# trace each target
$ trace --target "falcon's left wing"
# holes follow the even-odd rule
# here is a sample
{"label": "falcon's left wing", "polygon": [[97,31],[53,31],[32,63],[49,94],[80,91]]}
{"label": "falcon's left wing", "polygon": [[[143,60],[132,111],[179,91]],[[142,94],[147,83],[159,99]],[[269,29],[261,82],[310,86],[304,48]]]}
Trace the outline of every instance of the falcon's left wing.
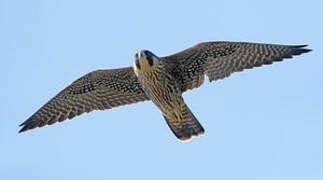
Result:
{"label": "falcon's left wing", "polygon": [[241,42],[207,42],[205,43],[201,43],[195,46],[170,56],[164,57],[163,58],[168,69],[178,81],[181,85],[182,92],[199,87],[203,82],[205,73],[208,76],[210,81],[213,81],[227,77],[233,73],[268,64],[271,64],[276,61],[281,61],[285,58],[292,58],[292,56],[297,55],[311,51],[310,49],[305,49],[306,45],[287,45],[265,44]]}

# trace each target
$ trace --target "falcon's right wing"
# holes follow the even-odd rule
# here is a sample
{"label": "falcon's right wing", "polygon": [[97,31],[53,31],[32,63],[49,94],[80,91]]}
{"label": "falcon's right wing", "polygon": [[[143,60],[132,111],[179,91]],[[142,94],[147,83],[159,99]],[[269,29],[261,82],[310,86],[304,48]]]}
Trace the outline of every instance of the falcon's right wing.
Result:
{"label": "falcon's right wing", "polygon": [[124,105],[135,103],[147,100],[150,100],[143,90],[131,66],[126,68],[107,70],[99,70],[91,72],[77,80],[59,93],[42,107],[28,119],[20,125],[23,128],[18,132],[23,132],[37,127],[41,127],[45,125],[50,125],[56,122],[60,122],[72,118],[85,112],[89,112],[95,110],[102,110]]}

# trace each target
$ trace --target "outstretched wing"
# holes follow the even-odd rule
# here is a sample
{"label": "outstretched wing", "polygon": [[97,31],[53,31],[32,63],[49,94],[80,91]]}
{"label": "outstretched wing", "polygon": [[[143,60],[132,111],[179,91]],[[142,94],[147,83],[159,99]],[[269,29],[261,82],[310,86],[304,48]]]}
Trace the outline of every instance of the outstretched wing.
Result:
{"label": "outstretched wing", "polygon": [[242,71],[245,69],[249,69],[267,64],[271,64],[276,61],[281,61],[285,58],[292,58],[293,55],[299,55],[311,51],[310,49],[305,49],[306,45],[286,45],[264,44],[257,43],[235,42],[204,42],[206,43],[201,43],[195,46],[173,55],[165,57],[163,57],[163,61],[165,61],[169,70],[179,82],[182,86],[181,88],[182,92],[191,89],[199,87],[203,82],[205,73],[209,78],[210,82],[230,76],[232,73]]}
{"label": "outstretched wing", "polygon": [[50,125],[56,122],[61,122],[67,119],[70,119],[85,112],[89,112],[95,110],[102,110],[124,105],[135,103],[142,101],[149,100],[149,99],[143,90],[135,75],[132,67],[125,68],[108,70],[100,70],[94,71],[80,78],[59,93],[42,107],[28,119],[19,126],[23,126],[19,132],[23,132],[37,127],[41,127],[45,125]]}

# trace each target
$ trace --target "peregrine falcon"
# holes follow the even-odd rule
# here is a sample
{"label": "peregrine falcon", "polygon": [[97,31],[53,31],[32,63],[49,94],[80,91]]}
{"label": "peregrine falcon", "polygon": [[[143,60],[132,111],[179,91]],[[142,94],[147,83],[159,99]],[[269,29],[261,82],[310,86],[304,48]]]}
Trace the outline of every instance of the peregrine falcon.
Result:
{"label": "peregrine falcon", "polygon": [[206,74],[210,82],[228,77],[233,73],[260,66],[270,64],[277,61],[281,61],[285,58],[290,58],[294,55],[310,52],[312,50],[304,48],[308,45],[288,45],[268,44],[241,42],[203,42],[178,53],[164,57],[159,57],[147,50],[138,51],[135,55],[133,67],[129,67],[107,70],[99,70],[91,72],[78,79],[60,92],[24,122],[19,126],[23,126],[19,132],[23,132],[37,127],[41,127],[73,118],[85,112],[90,112],[94,110],[102,110],[109,109],[120,106],[150,100],[158,107],[171,130],[179,140],[187,140],[194,136],[203,135],[205,130],[183,100],[182,94],[189,90],[200,87],[203,83]]}

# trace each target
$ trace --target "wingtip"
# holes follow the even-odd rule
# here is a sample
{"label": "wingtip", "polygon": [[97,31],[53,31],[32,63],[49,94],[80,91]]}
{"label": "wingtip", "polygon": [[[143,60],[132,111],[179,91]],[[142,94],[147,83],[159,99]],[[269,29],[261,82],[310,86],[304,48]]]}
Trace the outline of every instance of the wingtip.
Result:
{"label": "wingtip", "polygon": [[19,125],[19,127],[23,127],[19,130],[19,134],[20,133],[27,131],[31,129],[33,129],[37,127],[37,123],[35,121],[34,122],[32,118],[30,118],[28,119]]}
{"label": "wingtip", "polygon": [[25,123],[20,124],[19,127],[22,127],[19,131],[18,133],[22,133],[30,129],[32,129],[29,125],[24,122]]}
{"label": "wingtip", "polygon": [[[25,130],[25,125],[26,121],[22,122],[24,123],[19,124],[18,128],[19,127],[21,127],[23,128],[19,128],[21,129],[17,132],[20,133],[21,133],[27,130]],[[24,127],[22,127],[22,126],[23,126]]]}
{"label": "wingtip", "polygon": [[309,45],[294,45],[296,46],[292,46],[292,55],[300,55],[304,53],[307,53],[312,51],[312,49],[304,48],[308,46]]}
{"label": "wingtip", "polygon": [[294,45],[291,47],[298,48],[303,48],[308,46],[308,44],[304,44],[302,45]]}
{"label": "wingtip", "polygon": [[24,126],[26,122],[25,120],[23,123],[19,124],[19,127]]}
{"label": "wingtip", "polygon": [[26,126],[22,127],[18,132],[18,133],[22,133],[28,130],[25,128]]}

